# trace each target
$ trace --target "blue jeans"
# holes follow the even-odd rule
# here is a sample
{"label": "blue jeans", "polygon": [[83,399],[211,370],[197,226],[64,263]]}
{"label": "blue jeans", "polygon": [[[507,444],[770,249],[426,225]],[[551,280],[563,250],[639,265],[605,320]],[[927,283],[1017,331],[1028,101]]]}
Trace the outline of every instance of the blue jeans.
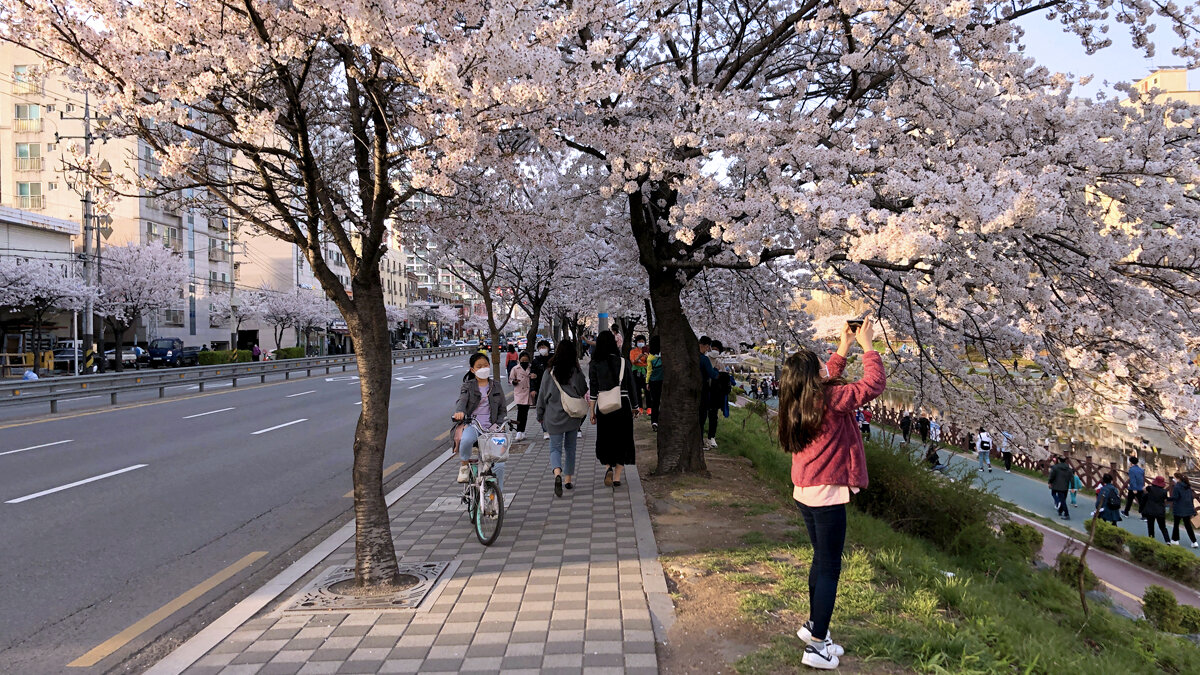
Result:
{"label": "blue jeans", "polygon": [[561,469],[565,475],[574,476],[578,432],[571,431],[560,434],[551,434],[549,441],[550,449],[550,460],[551,468]]}
{"label": "blue jeans", "polygon": [[991,466],[990,451],[977,451],[980,469],[982,472]]}
{"label": "blue jeans", "polygon": [[[478,431],[474,425],[466,425],[463,431],[459,446],[459,456],[461,461],[469,461],[472,449],[478,439],[479,435]],[[496,463],[493,467],[499,488],[503,493],[503,479],[505,463]]]}
{"label": "blue jeans", "polygon": [[809,586],[810,619],[813,623],[812,634],[815,639],[824,639],[827,635],[834,608],[841,567],[847,525],[845,504],[819,507],[809,507],[797,501],[797,505],[801,511],[813,550],[813,563],[810,569],[808,582]]}

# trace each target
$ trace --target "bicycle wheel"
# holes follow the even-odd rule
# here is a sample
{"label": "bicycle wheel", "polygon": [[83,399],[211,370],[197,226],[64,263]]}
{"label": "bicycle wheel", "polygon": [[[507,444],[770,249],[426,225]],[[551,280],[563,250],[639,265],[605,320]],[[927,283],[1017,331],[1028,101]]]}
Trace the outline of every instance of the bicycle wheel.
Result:
{"label": "bicycle wheel", "polygon": [[502,524],[504,512],[504,502],[502,493],[493,477],[488,477],[484,479],[482,503],[476,511],[475,523],[477,536],[481,544],[486,546],[490,545],[497,539]]}
{"label": "bicycle wheel", "polygon": [[464,492],[462,499],[466,506],[466,512],[470,523],[474,524],[476,519],[476,515],[478,499],[478,492],[473,484],[469,484]]}

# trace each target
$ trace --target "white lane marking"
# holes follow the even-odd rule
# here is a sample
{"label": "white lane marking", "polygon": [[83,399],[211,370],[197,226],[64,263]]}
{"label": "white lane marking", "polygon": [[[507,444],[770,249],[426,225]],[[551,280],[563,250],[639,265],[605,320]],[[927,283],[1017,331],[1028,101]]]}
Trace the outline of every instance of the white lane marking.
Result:
{"label": "white lane marking", "polygon": [[138,464],[132,466],[100,475],[78,481],[32,494],[15,499],[6,501],[7,504],[17,504],[78,486],[146,467],[148,464]]}
{"label": "white lane marking", "polygon": [[408,369],[414,367],[411,365],[407,365],[405,366],[401,366],[400,369]]}
{"label": "white lane marking", "polygon": [[19,453],[25,451],[48,447],[55,446],[67,443],[73,442],[73,440],[63,440],[55,442],[42,444],[19,449],[2,452],[0,452],[0,456]]}
{"label": "white lane marking", "polygon": [[311,390],[303,392],[302,392],[284,396],[288,398],[302,396],[308,394],[315,393],[315,390]]}
{"label": "white lane marking", "polygon": [[394,378],[395,380],[400,382],[416,380],[424,380],[429,378],[423,375],[409,375],[407,376],[402,376]]}
{"label": "white lane marking", "polygon": [[252,435],[257,435],[261,434],[307,421],[307,418],[301,418],[293,421],[274,426],[254,432],[252,432]]}
{"label": "white lane marking", "polygon": [[451,373],[439,379],[447,379],[455,376],[457,374],[455,373]]}
{"label": "white lane marking", "polygon": [[228,411],[236,409],[233,407],[226,408],[210,411],[191,415],[183,417],[182,419],[190,419],[204,416]]}
{"label": "white lane marking", "polygon": [[424,383],[421,383],[417,384],[408,388],[409,389],[411,390],[419,387],[424,386]]}
{"label": "white lane marking", "polygon": [[357,402],[353,405],[361,405],[364,403],[361,400]]}

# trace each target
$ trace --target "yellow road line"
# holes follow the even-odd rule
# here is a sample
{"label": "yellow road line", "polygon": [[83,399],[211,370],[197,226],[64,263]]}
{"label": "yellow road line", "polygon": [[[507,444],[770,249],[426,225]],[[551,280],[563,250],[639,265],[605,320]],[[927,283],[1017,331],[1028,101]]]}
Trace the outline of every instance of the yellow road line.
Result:
{"label": "yellow road line", "polygon": [[1110,589],[1138,603],[1142,603],[1142,599],[1125,590],[1110,583],[1102,580],[1103,584]]}
{"label": "yellow road line", "polygon": [[436,441],[443,441],[449,438],[450,434],[452,430],[450,428],[438,436],[433,439]]}
{"label": "yellow road line", "polygon": [[71,667],[88,667],[93,666],[174,613],[192,602],[249,566],[267,554],[267,551],[257,551],[249,554],[171,601],[67,665]]}
{"label": "yellow road line", "polygon": [[[402,461],[394,464],[386,468],[383,473],[383,478],[385,482],[389,475],[393,473],[406,463]],[[353,489],[342,496],[345,498],[349,498],[353,497]]]}

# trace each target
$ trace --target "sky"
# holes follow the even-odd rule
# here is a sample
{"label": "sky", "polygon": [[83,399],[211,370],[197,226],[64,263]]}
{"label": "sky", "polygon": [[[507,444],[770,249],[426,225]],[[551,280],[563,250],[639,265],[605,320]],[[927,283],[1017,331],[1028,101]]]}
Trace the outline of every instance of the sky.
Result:
{"label": "sky", "polygon": [[[1060,22],[1046,20],[1039,15],[1026,18],[1018,22],[1027,31],[1023,41],[1026,46],[1025,53],[1053,71],[1071,73],[1078,79],[1087,75],[1094,75],[1089,85],[1073,89],[1076,95],[1089,97],[1099,92],[1116,93],[1111,84],[1116,82],[1140,80],[1158,67],[1180,66],[1181,62],[1170,51],[1180,40],[1166,25],[1160,23],[1152,36],[1156,47],[1156,56],[1149,60],[1138,50],[1131,47],[1128,34],[1121,25],[1113,25],[1109,33],[1114,44],[1093,55],[1087,55],[1078,37],[1064,32]],[[1192,71],[1189,75],[1189,89],[1196,89],[1200,71]]]}

